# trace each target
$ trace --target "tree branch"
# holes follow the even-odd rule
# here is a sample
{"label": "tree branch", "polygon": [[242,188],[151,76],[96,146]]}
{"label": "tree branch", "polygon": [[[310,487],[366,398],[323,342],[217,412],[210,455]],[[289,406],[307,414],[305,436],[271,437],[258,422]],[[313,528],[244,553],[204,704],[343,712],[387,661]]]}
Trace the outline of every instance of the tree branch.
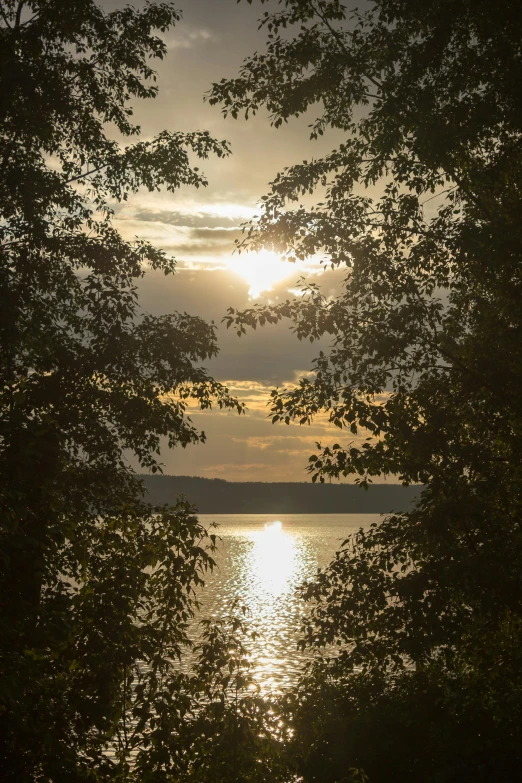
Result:
{"label": "tree branch", "polygon": [[0,1],[0,15],[9,29],[13,29],[9,21],[9,18],[4,11],[3,2]]}
{"label": "tree branch", "polygon": [[102,164],[101,164],[93,169],[84,173],[69,179],[65,181],[65,184],[69,184],[78,180],[83,179],[107,167],[110,164],[107,162]]}
{"label": "tree branch", "polygon": [[[309,0],[310,6],[318,17],[328,29],[346,55],[349,54],[342,36],[331,24],[327,18],[320,11],[314,4],[313,0]],[[377,89],[381,90],[383,84],[368,74],[363,74]]]}
{"label": "tree branch", "polygon": [[19,28],[20,27],[21,15],[23,8],[25,4],[25,0],[20,0],[20,1],[17,8],[15,20],[15,29]]}

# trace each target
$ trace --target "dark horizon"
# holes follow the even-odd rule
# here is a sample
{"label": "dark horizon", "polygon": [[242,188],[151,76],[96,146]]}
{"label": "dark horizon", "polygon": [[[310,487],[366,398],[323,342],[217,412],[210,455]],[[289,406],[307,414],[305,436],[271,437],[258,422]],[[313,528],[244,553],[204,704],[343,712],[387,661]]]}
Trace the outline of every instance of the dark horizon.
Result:
{"label": "dark horizon", "polygon": [[339,513],[386,513],[407,511],[421,492],[422,485],[403,486],[399,484],[370,484],[367,490],[355,484],[341,484],[301,482],[231,482],[224,479],[166,475],[140,475],[147,490],[147,499],[156,505],[173,504],[181,494],[203,514],[250,514],[254,513],[265,514],[305,513],[320,514]]}

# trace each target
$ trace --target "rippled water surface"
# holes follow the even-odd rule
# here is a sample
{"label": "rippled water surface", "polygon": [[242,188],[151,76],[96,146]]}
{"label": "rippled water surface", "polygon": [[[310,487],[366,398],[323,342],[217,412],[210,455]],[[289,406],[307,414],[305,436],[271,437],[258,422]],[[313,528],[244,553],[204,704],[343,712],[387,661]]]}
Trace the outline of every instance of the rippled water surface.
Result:
{"label": "rippled water surface", "polygon": [[358,529],[379,521],[381,516],[368,514],[284,515],[269,517],[265,515],[247,515],[200,515],[201,522],[206,526],[215,521],[218,525],[217,533],[222,538],[216,558],[218,565],[217,571],[207,579],[207,584],[200,594],[203,616],[216,617],[227,615],[231,604],[237,600],[248,609],[248,618],[256,628],[258,636],[251,651],[254,674],[263,691],[279,691],[293,684],[306,657],[296,649],[300,619],[304,612],[304,605],[296,595],[296,588],[303,582],[313,578],[317,570],[328,564],[343,540]]}

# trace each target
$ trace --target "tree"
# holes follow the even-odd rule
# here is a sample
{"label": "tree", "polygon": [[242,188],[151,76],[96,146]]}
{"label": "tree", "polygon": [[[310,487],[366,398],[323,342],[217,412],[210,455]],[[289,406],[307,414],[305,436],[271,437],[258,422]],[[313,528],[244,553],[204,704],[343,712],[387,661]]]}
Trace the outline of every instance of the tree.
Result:
{"label": "tree", "polygon": [[156,731],[160,741],[150,742],[150,750],[141,753],[138,772],[138,781],[155,780],[157,773],[162,767],[166,747],[170,749],[174,763],[172,767],[172,779],[190,783],[264,783],[269,780],[275,783],[288,783],[295,780],[289,768],[285,744],[288,738],[288,724],[283,722],[281,710],[276,699],[261,695],[253,677],[248,647],[255,639],[255,631],[245,618],[246,611],[235,604],[230,615],[213,621],[203,620],[201,637],[195,649],[195,664],[183,684],[188,710],[180,715],[176,702],[163,704],[163,721]]}
{"label": "tree", "polygon": [[[165,131],[151,141],[140,140],[129,101],[156,96],[151,60],[166,55],[161,34],[180,19],[171,3],[149,2],[139,12],[129,7],[107,13],[93,0],[76,0],[65,7],[59,0],[0,0],[0,346],[1,588],[0,762],[6,781],[124,779],[144,725],[157,724],[161,700],[176,693],[175,659],[187,643],[187,624],[194,610],[194,590],[211,562],[212,543],[187,505],[155,510],[141,500],[141,484],[129,467],[128,456],[134,454],[143,468],[158,471],[160,437],[180,446],[205,440],[186,414],[188,404],[242,409],[236,400],[202,368],[200,363],[217,352],[214,327],[183,312],[155,318],[138,309],[137,282],[147,267],[173,273],[175,261],[144,241],[126,242],[112,225],[113,206],[141,188],[174,190],[183,185],[202,186],[207,183],[192,159],[228,155],[228,146],[203,132],[186,133]],[[113,137],[133,140],[125,147]]]}
{"label": "tree", "polygon": [[[331,566],[306,593],[314,603],[304,642],[324,650],[341,646],[321,676],[337,682],[339,697],[359,722],[374,726],[378,707],[396,696],[395,709],[437,685],[442,711],[476,749],[465,755],[469,779],[512,780],[520,770],[522,682],[519,661],[522,567],[520,440],[522,432],[519,399],[522,383],[521,231],[522,105],[518,85],[522,69],[520,8],[510,1],[410,3],[405,0],[376,0],[362,10],[347,11],[338,0],[284,0],[275,12],[264,12],[260,23],[268,32],[267,49],[245,60],[238,77],[214,84],[209,100],[234,117],[266,108],[274,126],[318,108],[310,128],[312,140],[332,130],[343,139],[329,155],[293,165],[279,174],[239,249],[271,247],[292,261],[320,253],[326,263],[347,268],[341,296],[327,300],[315,284],[305,286],[300,299],[228,314],[226,321],[240,332],[248,327],[289,318],[299,339],[331,335],[331,350],[315,359],[312,376],[290,389],[272,392],[272,421],[307,423],[322,410],[345,437],[341,442],[319,447],[308,463],[313,479],[354,476],[364,486],[376,475],[396,475],[405,483],[425,484],[419,504],[411,513],[393,516],[347,543]],[[373,779],[457,780],[456,751],[420,764],[420,742],[405,742],[400,765],[386,764],[375,739],[364,759],[374,756]],[[353,746],[342,764],[362,767]],[[351,694],[365,690],[373,696],[352,700]],[[338,720],[333,700],[328,720]],[[352,679],[360,667],[363,686]],[[434,735],[426,720],[424,737]]]}

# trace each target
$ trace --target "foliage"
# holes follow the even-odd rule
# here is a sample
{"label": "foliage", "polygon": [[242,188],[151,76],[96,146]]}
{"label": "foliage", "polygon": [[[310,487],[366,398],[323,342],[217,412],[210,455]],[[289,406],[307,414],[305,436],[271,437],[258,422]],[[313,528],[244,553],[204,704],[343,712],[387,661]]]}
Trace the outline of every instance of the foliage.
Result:
{"label": "foliage", "polygon": [[136,748],[146,733],[144,727],[156,723],[167,695],[175,696],[177,713],[183,708],[182,693],[175,689],[179,669],[178,658],[187,647],[187,628],[195,609],[194,591],[213,562],[203,545],[205,532],[187,505],[154,513],[148,507],[131,504],[116,517],[80,520],[71,539],[45,560],[45,570],[36,620],[31,628],[28,619],[8,617],[3,640],[7,669],[2,680],[4,776],[6,780],[114,780],[123,775]]}
{"label": "foliage", "polygon": [[[211,562],[204,531],[186,506],[155,510],[140,500],[141,486],[127,463],[132,454],[142,467],[157,472],[160,439],[183,446],[205,439],[187,416],[187,406],[242,408],[226,389],[209,376],[200,363],[217,352],[214,328],[183,312],[155,318],[139,310],[136,285],[148,266],[171,274],[176,262],[146,242],[125,240],[113,226],[114,206],[141,188],[174,190],[182,185],[203,186],[207,182],[192,159],[228,155],[227,145],[202,132],[186,133],[165,131],[152,140],[141,140],[128,102],[156,96],[152,60],[166,55],[162,34],[180,18],[171,3],[146,3],[139,12],[128,7],[106,13],[94,0],[76,0],[66,6],[57,0],[0,0],[0,346],[0,515],[0,622],[2,627],[0,693],[0,762],[5,780],[80,780],[125,779],[133,729],[124,721],[128,710],[139,716],[140,731],[155,718],[167,693],[174,699],[176,656],[187,645],[186,626],[194,608],[194,591]],[[118,752],[111,761],[103,749],[117,740]]]}
{"label": "foliage", "polygon": [[[506,782],[516,780],[520,769],[520,657],[513,666],[494,677],[484,670],[472,672],[463,668],[449,673],[435,663],[422,672],[410,672],[395,676],[384,676],[378,673],[349,675],[329,668],[308,679],[292,698],[288,707],[293,713],[295,736],[291,750],[300,775],[307,781],[333,783],[343,780],[347,767],[353,763],[365,770],[368,780],[470,781],[485,781],[493,779]],[[511,682],[506,675],[515,675]]]}
{"label": "foliage", "polygon": [[[304,641],[323,650],[327,668],[353,721],[367,723],[372,752],[363,757],[371,780],[400,779],[445,781],[467,779],[456,761],[460,749],[444,739],[448,757],[445,762],[417,764],[420,750],[414,732],[408,742],[408,714],[422,715],[425,700],[442,699],[440,716],[426,715],[422,735],[441,738],[444,720],[461,733],[470,779],[508,779],[521,766],[515,739],[521,737],[518,653],[522,564],[520,442],[522,431],[519,400],[522,385],[521,234],[522,103],[518,84],[522,68],[521,15],[517,4],[439,0],[430,4],[379,0],[350,13],[336,0],[285,0],[260,20],[268,35],[267,49],[245,60],[238,77],[214,85],[209,99],[234,117],[267,108],[273,126],[318,109],[310,127],[312,139],[330,133],[341,140],[330,154],[291,166],[278,175],[262,203],[260,219],[249,227],[239,249],[271,247],[292,260],[318,255],[328,264],[347,267],[342,291],[338,298],[326,298],[316,284],[304,286],[302,298],[227,314],[227,323],[241,333],[248,327],[290,319],[300,340],[331,335],[331,349],[318,355],[311,374],[295,387],[272,392],[272,421],[306,423],[325,410],[343,441],[319,447],[308,463],[313,480],[352,476],[365,487],[375,475],[397,475],[403,482],[426,485],[415,511],[392,517],[346,544],[332,565],[305,594],[314,602]],[[387,756],[377,739],[381,707],[403,734],[400,754]],[[343,758],[344,768],[360,764],[354,746]],[[329,671],[332,645],[342,651]],[[511,677],[514,683],[510,699],[505,694]]]}
{"label": "foliage", "polygon": [[[261,695],[252,677],[246,644],[256,635],[236,610],[231,616],[214,622],[204,620],[201,637],[194,650],[195,664],[189,673],[182,676],[173,697],[164,700],[161,714],[149,733],[142,737],[135,770],[139,781],[162,780],[167,769],[171,777],[165,779],[189,783],[263,783],[267,780],[286,783],[294,779],[290,775],[285,750],[286,728],[281,722],[281,712],[276,702]],[[184,710],[179,712],[180,692],[185,695]]]}

